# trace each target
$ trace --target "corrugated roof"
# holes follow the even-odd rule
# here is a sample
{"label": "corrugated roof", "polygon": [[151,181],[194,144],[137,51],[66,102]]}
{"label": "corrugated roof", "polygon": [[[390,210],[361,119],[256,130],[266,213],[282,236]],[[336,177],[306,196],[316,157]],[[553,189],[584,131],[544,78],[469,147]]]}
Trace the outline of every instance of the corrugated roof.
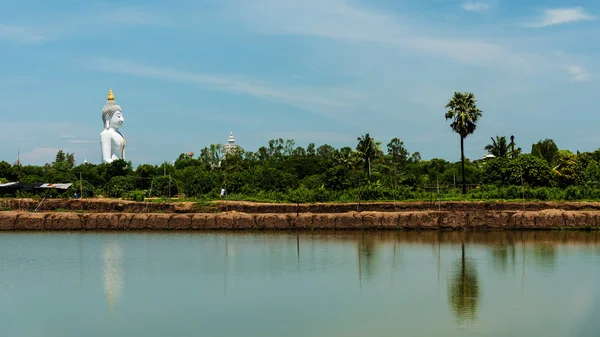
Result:
{"label": "corrugated roof", "polygon": [[0,183],[0,188],[5,187],[13,186],[19,184],[18,182],[9,182],[7,183]]}
{"label": "corrugated roof", "polygon": [[63,189],[67,189],[71,187],[72,185],[72,183],[53,183],[55,184],[49,183],[45,183],[40,186],[40,188],[50,188]]}

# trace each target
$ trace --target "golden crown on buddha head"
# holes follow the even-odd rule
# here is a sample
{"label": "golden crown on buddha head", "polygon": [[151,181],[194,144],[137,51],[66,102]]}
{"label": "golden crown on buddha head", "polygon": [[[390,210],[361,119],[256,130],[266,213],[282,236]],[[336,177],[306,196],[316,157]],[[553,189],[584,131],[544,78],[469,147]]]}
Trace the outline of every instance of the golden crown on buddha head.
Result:
{"label": "golden crown on buddha head", "polygon": [[120,106],[114,103],[114,97],[112,89],[112,87],[109,91],[108,97],[106,102],[102,110],[102,119],[104,124],[111,119],[114,114],[118,111],[122,111]]}

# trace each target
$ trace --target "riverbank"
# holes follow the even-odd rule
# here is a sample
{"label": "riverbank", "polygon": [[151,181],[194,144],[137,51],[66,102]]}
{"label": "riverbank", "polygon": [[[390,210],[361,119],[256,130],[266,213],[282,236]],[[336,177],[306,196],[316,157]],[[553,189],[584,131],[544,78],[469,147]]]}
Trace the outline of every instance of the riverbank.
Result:
{"label": "riverbank", "polygon": [[420,230],[526,230],[541,229],[550,230],[559,229],[600,230],[600,211],[568,211],[549,209],[538,211],[418,211],[384,212],[310,213],[273,213],[255,214],[235,212],[174,214],[156,213],[114,213],[4,211],[0,213],[0,230]]}

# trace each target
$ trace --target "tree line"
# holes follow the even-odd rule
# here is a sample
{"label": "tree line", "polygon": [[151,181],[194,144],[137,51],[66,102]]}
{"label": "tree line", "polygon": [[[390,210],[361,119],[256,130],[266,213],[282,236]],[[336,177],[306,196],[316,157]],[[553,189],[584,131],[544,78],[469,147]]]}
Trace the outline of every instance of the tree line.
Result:
{"label": "tree line", "polygon": [[393,138],[384,145],[367,133],[357,138],[356,146],[335,148],[327,144],[317,145],[311,142],[307,147],[297,146],[292,139],[273,139],[253,152],[239,147],[225,152],[222,144],[212,144],[202,149],[197,156],[183,153],[172,163],[166,162],[160,165],[143,164],[134,169],[129,161],[117,160],[109,164],[75,164],[74,154],[59,150],[54,161],[41,166],[0,163],[0,181],[18,181],[24,183],[53,182],[72,182],[74,191],[83,191],[83,197],[102,196],[140,200],[149,197],[181,197],[201,199],[219,198],[224,188],[227,198],[242,200],[292,202],[354,202],[362,200],[499,199],[574,200],[600,199],[600,150],[574,153],[559,148],[552,139],[544,139],[531,145],[531,153],[525,153],[516,145],[514,136],[496,136],[483,148],[493,156],[472,160],[464,157],[464,142],[475,130],[483,112],[478,108],[473,93],[457,93],[448,101],[445,118],[450,121],[450,127],[461,139],[461,160],[456,163],[437,158],[423,160],[418,152],[410,152],[399,138]]}

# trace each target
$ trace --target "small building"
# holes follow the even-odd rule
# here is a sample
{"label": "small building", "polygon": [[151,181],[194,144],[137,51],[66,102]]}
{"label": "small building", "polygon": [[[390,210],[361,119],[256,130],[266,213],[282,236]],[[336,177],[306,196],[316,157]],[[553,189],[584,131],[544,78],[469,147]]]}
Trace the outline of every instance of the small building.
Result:
{"label": "small building", "polygon": [[23,193],[38,194],[46,194],[52,190],[61,193],[65,192],[71,188],[72,183],[58,183],[54,184],[50,183],[30,183],[10,182],[8,183],[0,184],[0,196],[16,196],[19,191]]}

